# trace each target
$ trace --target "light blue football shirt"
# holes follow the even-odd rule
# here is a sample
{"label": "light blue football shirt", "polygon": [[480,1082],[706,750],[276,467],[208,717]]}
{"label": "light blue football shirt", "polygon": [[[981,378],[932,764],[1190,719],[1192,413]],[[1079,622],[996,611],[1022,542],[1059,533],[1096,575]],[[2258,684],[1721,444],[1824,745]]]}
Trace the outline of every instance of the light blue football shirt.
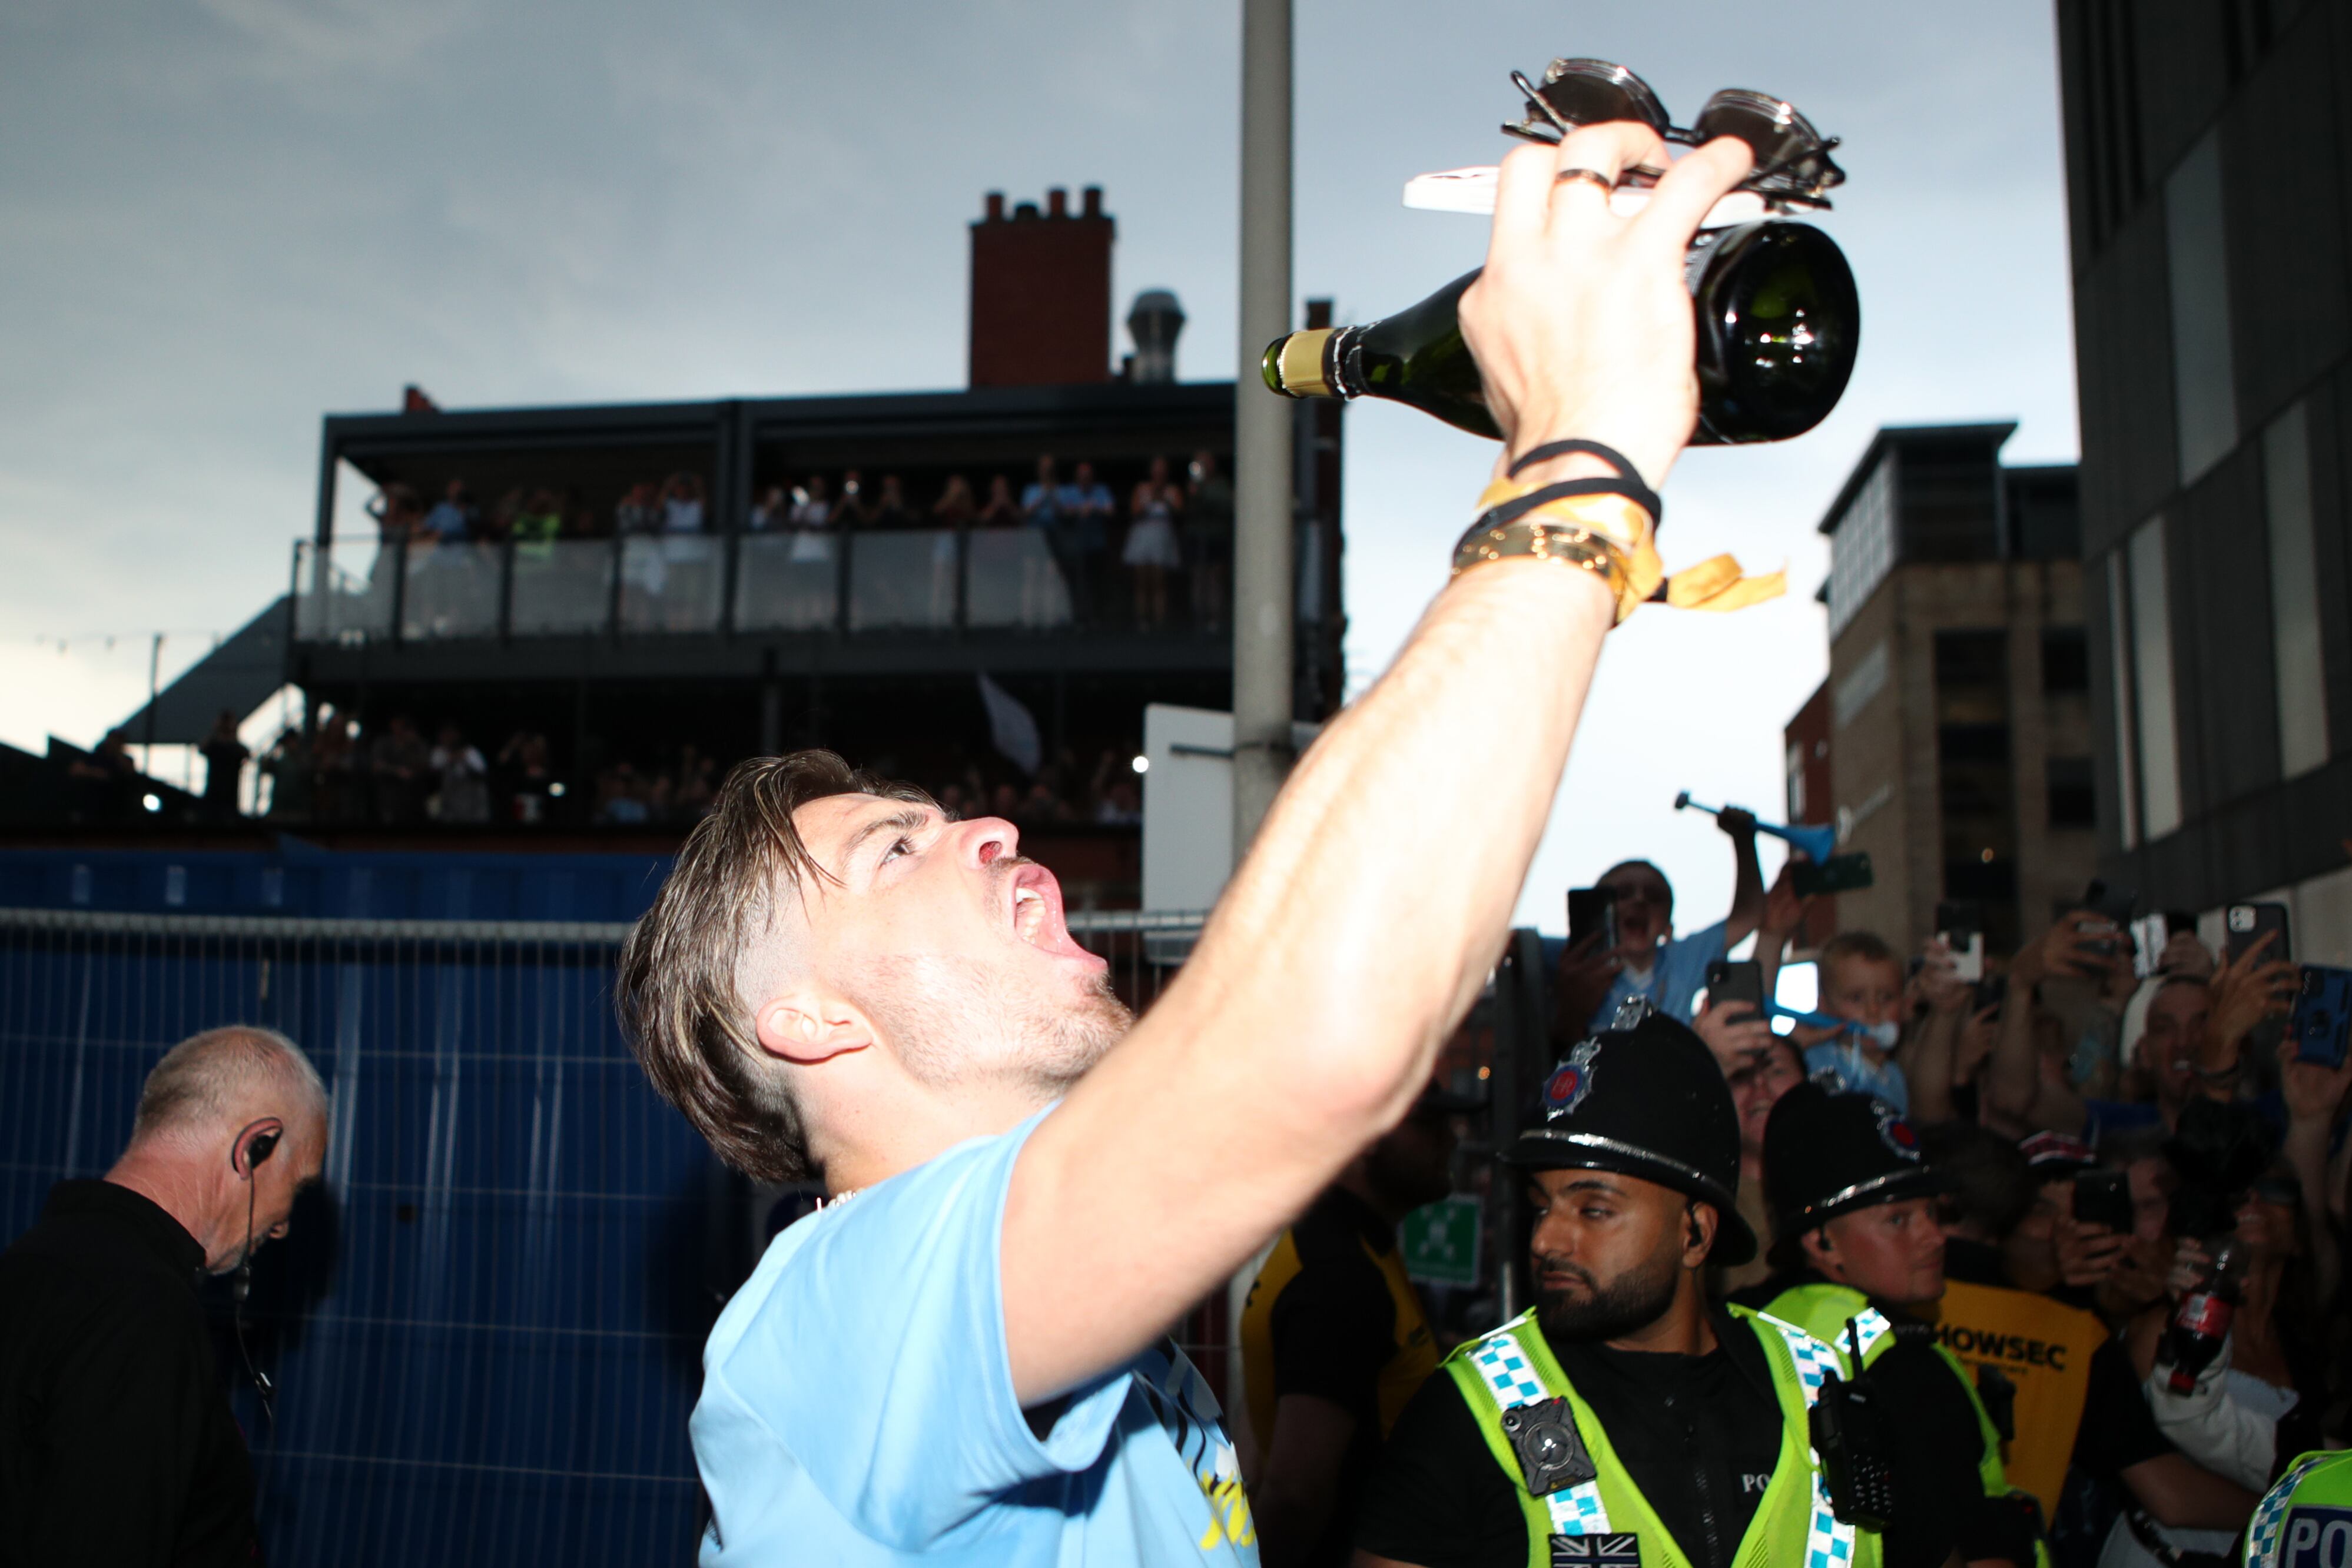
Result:
{"label": "light blue football shirt", "polygon": [[699,1557],[704,1568],[905,1563],[1230,1565],[1257,1563],[1254,1531],[1215,1397],[1171,1341],[1076,1392],[1043,1441],[1034,1436],[1013,1394],[1002,1309],[998,1252],[1008,1185],[1018,1151],[1049,1109],[1006,1134],[974,1139],[784,1229],[722,1313],[706,1346],[704,1391],[690,1423],[695,1451],[714,1516]]}

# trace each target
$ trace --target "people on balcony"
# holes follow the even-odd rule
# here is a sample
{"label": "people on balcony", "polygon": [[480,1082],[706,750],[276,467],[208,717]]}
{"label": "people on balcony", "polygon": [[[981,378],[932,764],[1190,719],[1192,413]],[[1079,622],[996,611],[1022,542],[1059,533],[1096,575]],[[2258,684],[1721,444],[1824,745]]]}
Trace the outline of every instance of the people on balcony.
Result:
{"label": "people on balcony", "polygon": [[1168,575],[1181,566],[1176,523],[1185,497],[1171,478],[1166,458],[1154,456],[1145,479],[1136,486],[1130,502],[1130,521],[1121,557],[1131,574],[1136,626],[1144,630],[1158,629],[1168,622]]}

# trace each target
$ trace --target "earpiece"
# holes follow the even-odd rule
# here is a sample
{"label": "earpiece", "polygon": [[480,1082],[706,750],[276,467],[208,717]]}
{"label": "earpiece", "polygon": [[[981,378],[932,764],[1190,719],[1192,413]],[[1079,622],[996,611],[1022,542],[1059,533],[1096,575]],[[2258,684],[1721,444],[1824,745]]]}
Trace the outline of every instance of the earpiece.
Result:
{"label": "earpiece", "polygon": [[[272,1116],[247,1124],[232,1142],[231,1168],[247,1183],[247,1228],[245,1245],[232,1279],[233,1321],[237,1344],[274,1438],[274,1386],[267,1375],[255,1366],[246,1343],[243,1321],[244,1306],[251,1288],[256,1193],[252,1179],[256,1168],[272,1156],[281,1139],[283,1124]],[[243,1152],[243,1164],[239,1165],[239,1150]]]}
{"label": "earpiece", "polygon": [[[249,1177],[257,1166],[269,1158],[281,1140],[282,1129],[256,1132],[257,1128],[268,1127],[277,1118],[266,1118],[247,1124],[233,1141],[231,1154],[232,1169],[242,1176]],[[240,1166],[238,1155],[241,1149],[244,1160]]]}

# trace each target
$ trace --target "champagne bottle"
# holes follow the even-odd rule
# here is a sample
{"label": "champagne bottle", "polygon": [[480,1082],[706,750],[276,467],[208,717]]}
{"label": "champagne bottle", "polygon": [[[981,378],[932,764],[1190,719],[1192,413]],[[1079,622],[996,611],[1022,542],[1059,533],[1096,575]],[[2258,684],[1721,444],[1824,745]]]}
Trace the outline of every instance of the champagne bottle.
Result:
{"label": "champagne bottle", "polygon": [[[1860,340],[1860,302],[1851,271],[1839,247],[1822,229],[1804,224],[1768,220],[1698,234],[1685,257],[1685,278],[1694,298],[1700,404],[1693,444],[1726,444],[1787,439],[1812,428],[1834,408],[1850,379]],[[1407,309],[1364,325],[1295,331],[1268,346],[1261,365],[1267,388],[1291,397],[1381,398],[1404,403],[1475,434],[1500,438],[1456,316],[1459,298],[1479,274],[1474,270]]]}

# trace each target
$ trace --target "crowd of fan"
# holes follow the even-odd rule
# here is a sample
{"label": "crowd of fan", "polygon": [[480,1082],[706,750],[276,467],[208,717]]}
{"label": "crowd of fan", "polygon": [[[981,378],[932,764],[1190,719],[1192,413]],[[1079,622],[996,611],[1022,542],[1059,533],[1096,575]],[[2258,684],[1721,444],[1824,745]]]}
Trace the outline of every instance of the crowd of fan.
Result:
{"label": "crowd of fan", "polygon": [[[1024,485],[1000,472],[986,476],[984,499],[971,476],[950,473],[932,497],[912,497],[898,473],[880,472],[870,485],[856,468],[766,486],[744,519],[750,532],[835,532],[873,529],[1031,528],[1041,530],[1067,583],[1077,620],[1097,621],[1125,583],[1135,625],[1153,629],[1172,623],[1172,586],[1182,582],[1191,623],[1211,631],[1222,625],[1227,601],[1234,526],[1234,494],[1213,453],[1196,452],[1180,481],[1165,456],[1156,456],[1123,499],[1082,459],[1065,476],[1055,455],[1041,455]],[[615,501],[608,529],[575,487],[514,486],[484,510],[462,479],[453,479],[429,507],[413,486],[387,483],[369,507],[383,538],[404,540],[411,549],[486,542],[547,543],[568,538],[698,535],[719,529],[701,476],[682,470],[661,482],[636,482]]]}
{"label": "crowd of fan", "polygon": [[[429,736],[409,715],[394,714],[375,733],[365,733],[356,718],[325,706],[310,734],[290,726],[258,760],[268,787],[263,811],[271,821],[320,826],[540,825],[559,821],[616,827],[688,828],[709,812],[724,770],[716,753],[688,741],[665,763],[648,765],[623,757],[587,770],[584,796],[555,764],[546,735],[531,729],[515,729],[495,753],[485,753],[457,723],[443,723]],[[1032,828],[1081,824],[1131,826],[1141,822],[1140,793],[1129,746],[1093,747],[1090,767],[1068,747],[1028,775],[968,759],[945,770],[933,795],[951,816],[1001,816]],[[207,744],[211,775],[225,781],[223,818],[235,815],[235,782],[247,753],[231,730],[217,756]]]}
{"label": "crowd of fan", "polygon": [[[1753,873],[1752,831],[1741,848],[1744,875],[1728,920],[1679,940],[1671,935],[1672,889],[1648,862],[1627,862],[1604,877],[1624,940],[1605,953],[1597,936],[1560,950],[1552,981],[1556,1039],[1563,1051],[1637,995],[1692,1024],[1722,1067],[1741,1116],[1743,1213],[1768,1246],[1757,1262],[1718,1273],[1721,1290],[1735,1294],[1799,1263],[1796,1237],[1771,1238],[1765,1131],[1776,1103],[1806,1080],[1874,1096],[1912,1126],[1950,1189],[1939,1204],[1948,1274],[2048,1295],[2096,1314],[2129,1362],[2131,1377],[2094,1379],[2053,1536],[2060,1563],[2194,1562],[2200,1551],[2229,1551],[2230,1531],[2210,1529],[2216,1496],[2252,1507],[2277,1464],[2302,1450],[2342,1446],[2352,1414],[2352,1312],[2342,1262],[2352,1179],[2347,1122],[2352,1068],[2303,1060],[2283,1030],[2301,974],[2261,940],[2217,956],[2175,915],[2161,951],[2135,957],[2132,934],[2095,909],[2072,910],[1972,981],[1941,935],[1908,957],[1869,931],[1843,932],[1818,950],[1816,1011],[1776,1026],[1752,1003],[1710,999],[1700,988],[1706,965],[1755,930],[1765,998],[1808,910],[1785,875],[1768,892]],[[2173,1394],[2158,1362],[2165,1330],[2185,1297],[2207,1286],[2223,1251],[2241,1301],[2228,1346],[2191,1395]],[[2077,1191],[2120,1189],[2105,1216],[2076,1212]]]}

